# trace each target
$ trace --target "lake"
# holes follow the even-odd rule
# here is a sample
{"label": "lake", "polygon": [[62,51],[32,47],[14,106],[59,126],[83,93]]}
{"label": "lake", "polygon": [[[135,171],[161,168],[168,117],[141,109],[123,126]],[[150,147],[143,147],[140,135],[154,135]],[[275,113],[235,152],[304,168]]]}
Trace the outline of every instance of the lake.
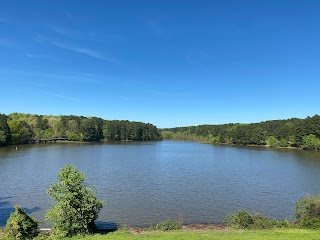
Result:
{"label": "lake", "polygon": [[[57,175],[61,167],[67,164],[73,164],[81,171],[85,173],[87,186],[94,185],[99,199],[105,202],[104,207],[99,214],[98,225],[103,227],[112,224],[135,226],[148,226],[164,220],[173,219],[182,215],[184,223],[221,223],[228,213],[245,208],[251,211],[258,212],[279,220],[289,219],[294,214],[295,202],[300,198],[308,194],[320,193],[320,152],[286,149],[278,149],[253,147],[220,146],[194,142],[158,141],[156,142],[136,142],[105,144],[87,144],[69,143],[39,144],[18,146],[17,151],[14,146],[0,148],[0,226],[4,226],[15,205],[21,205],[31,216],[43,221],[45,213],[52,204],[46,192],[52,182],[57,182]],[[48,226],[44,221],[40,226]]]}

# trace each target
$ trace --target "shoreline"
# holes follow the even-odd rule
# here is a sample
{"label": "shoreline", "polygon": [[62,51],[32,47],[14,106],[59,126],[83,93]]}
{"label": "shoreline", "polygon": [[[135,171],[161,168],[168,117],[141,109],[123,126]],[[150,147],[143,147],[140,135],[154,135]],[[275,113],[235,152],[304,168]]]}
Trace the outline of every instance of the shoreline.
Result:
{"label": "shoreline", "polygon": [[196,142],[204,144],[219,145],[231,146],[238,147],[258,147],[280,149],[287,149],[309,151],[317,151],[315,150],[309,150],[297,147],[283,147],[279,146],[261,145],[256,145],[252,144],[244,145],[237,144],[219,143],[212,143],[207,141],[195,140],[191,140],[173,139],[164,139],[162,140],[173,141],[177,141]]}
{"label": "shoreline", "polygon": [[[193,223],[191,224],[182,224],[181,229],[181,230],[185,230],[202,231],[211,230],[224,231],[231,228],[228,227],[224,224],[220,224],[200,223]],[[154,231],[156,231],[151,228],[155,225],[150,225],[152,226],[144,226],[146,227],[138,226],[122,226],[111,228],[101,228],[97,227],[97,233],[114,231],[122,229],[126,229],[133,233],[137,233]],[[39,228],[40,233],[41,232],[50,232],[52,228],[45,227],[43,228]]]}
{"label": "shoreline", "polygon": [[[203,144],[208,144],[220,146],[219,145],[225,146],[242,147],[257,147],[275,149],[286,149],[293,150],[308,151],[312,151],[314,152],[318,150],[310,150],[297,147],[283,147],[279,146],[261,145],[248,144],[248,145],[233,144],[225,143],[212,143],[208,141],[194,140],[190,140],[184,139],[186,140],[180,139],[163,139],[161,140],[155,140],[158,141],[165,141],[163,140],[170,141],[175,141],[180,142],[178,141],[184,142],[182,141],[189,142],[197,142]],[[72,143],[70,144],[82,144],[103,143],[118,143],[139,142],[153,142],[151,141],[132,141],[134,140],[128,141],[124,140],[118,141],[95,141],[91,142],[79,141],[59,140],[58,140],[54,142],[42,143],[28,143],[16,145],[14,143],[13,145],[1,146],[0,148],[10,147],[14,147],[30,145],[36,145],[34,144],[43,145],[59,143],[66,144]]]}

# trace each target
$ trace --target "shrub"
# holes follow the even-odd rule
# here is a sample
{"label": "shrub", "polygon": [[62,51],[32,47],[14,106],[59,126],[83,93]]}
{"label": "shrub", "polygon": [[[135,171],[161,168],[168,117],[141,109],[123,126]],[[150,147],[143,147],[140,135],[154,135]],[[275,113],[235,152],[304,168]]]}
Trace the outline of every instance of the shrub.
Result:
{"label": "shrub", "polygon": [[246,229],[250,228],[253,224],[253,218],[251,214],[246,210],[240,210],[242,211],[235,212],[230,214],[226,216],[225,221],[225,222],[228,227],[239,228],[243,229],[242,228]]}
{"label": "shrub", "polygon": [[242,210],[237,212],[229,214],[225,219],[225,222],[228,227],[243,229],[268,229],[276,227],[285,227],[287,222],[279,222],[275,220],[272,220],[262,214],[258,213],[253,215],[251,214],[246,210]]}
{"label": "shrub", "polygon": [[23,239],[30,239],[37,235],[38,222],[29,216],[22,210],[20,206],[16,206],[15,208],[15,212],[12,213],[7,221],[6,227],[5,231],[8,238]]}
{"label": "shrub", "polygon": [[98,217],[98,213],[102,207],[102,202],[98,200],[93,192],[93,189],[86,186],[83,183],[85,177],[83,173],[79,172],[75,167],[76,166],[68,165],[63,167],[58,175],[59,180],[59,184],[52,184],[48,191],[48,193],[57,203],[57,205],[47,211],[46,218],[55,224],[52,232],[56,235],[70,237],[79,234],[85,234],[92,233],[95,229],[94,219],[95,221]]}
{"label": "shrub", "polygon": [[296,219],[298,224],[302,227],[316,229],[320,229],[320,195],[312,195],[302,198],[296,202]]}
{"label": "shrub", "polygon": [[181,229],[182,227],[182,223],[177,220],[169,220],[161,222],[154,227],[154,229],[163,231],[176,230]]}
{"label": "shrub", "polygon": [[274,223],[278,221],[272,221],[267,217],[262,214],[259,213],[252,216],[253,222],[251,228],[258,229],[269,229],[274,227]]}
{"label": "shrub", "polygon": [[291,222],[287,220],[281,221],[273,220],[271,221],[274,227],[277,228],[291,228],[295,227],[294,223]]}

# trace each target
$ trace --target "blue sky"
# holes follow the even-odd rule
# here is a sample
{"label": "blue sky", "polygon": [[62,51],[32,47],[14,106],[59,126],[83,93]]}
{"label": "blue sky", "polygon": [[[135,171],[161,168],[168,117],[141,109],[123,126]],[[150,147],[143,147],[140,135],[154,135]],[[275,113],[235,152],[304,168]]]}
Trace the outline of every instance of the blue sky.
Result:
{"label": "blue sky", "polygon": [[2,1],[0,5],[0,112],[6,114],[17,112],[41,114],[97,116],[106,119],[123,119],[153,123],[159,127],[166,127],[237,122],[245,123],[276,119],[311,116],[319,113],[320,67],[320,0],[259,0],[253,1],[241,0],[199,1],[166,0],[130,1],[117,0],[111,1],[65,1],[29,1]]}

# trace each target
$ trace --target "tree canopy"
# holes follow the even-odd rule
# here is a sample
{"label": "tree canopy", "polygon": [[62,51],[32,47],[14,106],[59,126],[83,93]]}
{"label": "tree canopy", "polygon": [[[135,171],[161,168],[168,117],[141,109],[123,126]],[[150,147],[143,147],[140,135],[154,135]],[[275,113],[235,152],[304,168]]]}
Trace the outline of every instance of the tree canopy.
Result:
{"label": "tree canopy", "polygon": [[71,141],[84,141],[88,142],[99,141],[140,141],[161,140],[162,137],[158,129],[153,124],[138,122],[132,122],[125,120],[106,120],[96,117],[87,117],[70,115],[68,116],[47,116],[31,114],[13,113],[7,116],[3,114],[0,114],[0,146],[4,146],[12,144],[23,144],[32,139],[43,138],[66,138]]}
{"label": "tree canopy", "polygon": [[246,124],[233,124],[211,125],[204,125],[163,129],[161,131],[164,139],[191,140],[197,140],[206,142],[227,144],[248,145],[264,145],[286,147],[297,147],[305,149],[309,149],[318,150],[320,147],[320,115],[315,115],[312,117],[308,117],[304,119],[293,118],[285,120],[280,120],[266,121],[258,123]]}

